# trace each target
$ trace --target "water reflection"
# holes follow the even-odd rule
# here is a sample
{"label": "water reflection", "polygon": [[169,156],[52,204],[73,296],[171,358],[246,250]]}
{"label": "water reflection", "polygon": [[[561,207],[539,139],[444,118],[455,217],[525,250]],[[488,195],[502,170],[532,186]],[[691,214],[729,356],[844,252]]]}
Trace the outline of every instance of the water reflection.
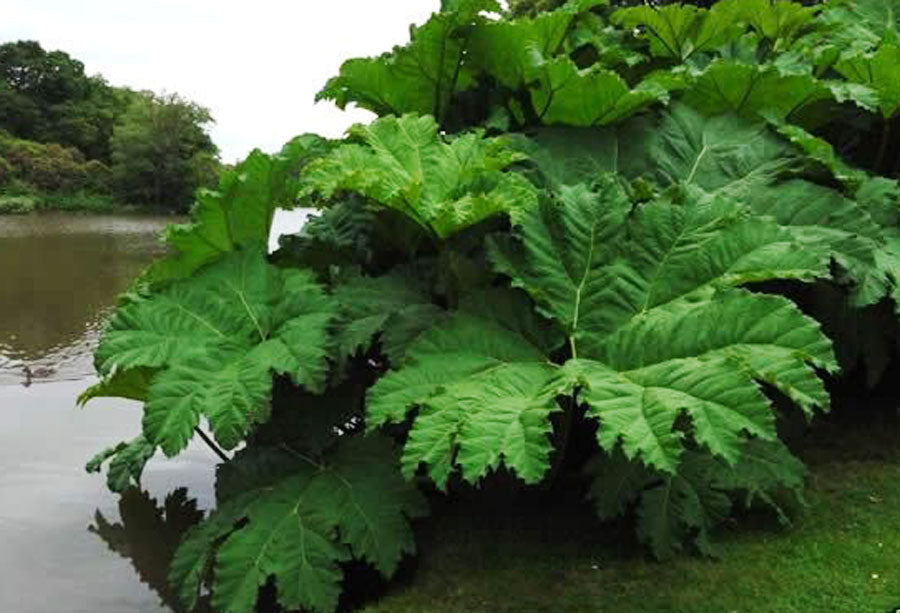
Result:
{"label": "water reflection", "polygon": [[[130,561],[141,581],[157,594],[163,603],[174,611],[180,613],[184,610],[168,584],[167,578],[168,566],[182,537],[189,528],[203,518],[204,513],[198,509],[196,500],[188,498],[186,488],[180,488],[170,493],[160,506],[148,491],[132,488],[121,494],[118,505],[120,522],[110,522],[99,508],[95,513],[94,523],[88,527],[89,531],[101,538],[112,551]],[[212,612],[208,600],[205,596],[194,610],[199,613]]]}

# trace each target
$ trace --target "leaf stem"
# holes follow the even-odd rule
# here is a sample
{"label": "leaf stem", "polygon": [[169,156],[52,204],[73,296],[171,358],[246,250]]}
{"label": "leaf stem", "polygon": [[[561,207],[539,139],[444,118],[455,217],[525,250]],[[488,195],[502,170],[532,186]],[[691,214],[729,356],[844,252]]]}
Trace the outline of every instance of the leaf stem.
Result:
{"label": "leaf stem", "polygon": [[317,462],[312,459],[304,454],[299,452],[287,444],[282,442],[279,446],[284,450],[321,471],[325,469],[325,465]]}
{"label": "leaf stem", "polygon": [[230,462],[230,459],[218,445],[198,426],[193,429],[204,442],[223,462]]}

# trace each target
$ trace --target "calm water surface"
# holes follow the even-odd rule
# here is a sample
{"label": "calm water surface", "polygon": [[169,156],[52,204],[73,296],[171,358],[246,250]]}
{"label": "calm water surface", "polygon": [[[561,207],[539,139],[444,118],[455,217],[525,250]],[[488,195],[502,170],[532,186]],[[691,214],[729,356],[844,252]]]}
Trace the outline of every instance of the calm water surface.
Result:
{"label": "calm water surface", "polygon": [[[84,473],[84,462],[98,450],[139,433],[141,412],[138,403],[113,399],[96,399],[83,409],[74,408],[76,395],[95,381],[90,355],[116,296],[149,261],[163,252],[158,237],[168,218],[48,214],[36,216],[0,216],[0,613],[120,613],[173,611],[172,599],[165,587],[165,564],[182,531],[211,503],[215,457],[204,447],[193,446],[174,460],[153,459],[145,472],[142,490],[120,498],[107,493],[103,477]],[[303,223],[304,212],[276,215],[276,233],[293,231]],[[23,369],[25,364],[40,375],[27,387]]]}

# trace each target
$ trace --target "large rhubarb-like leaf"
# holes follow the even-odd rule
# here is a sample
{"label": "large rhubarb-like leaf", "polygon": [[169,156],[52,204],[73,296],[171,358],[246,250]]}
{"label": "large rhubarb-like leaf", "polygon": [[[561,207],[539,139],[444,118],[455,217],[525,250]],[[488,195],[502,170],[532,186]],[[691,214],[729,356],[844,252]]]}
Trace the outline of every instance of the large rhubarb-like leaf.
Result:
{"label": "large rhubarb-like leaf", "polygon": [[[564,365],[560,377],[579,389],[579,398],[588,404],[588,414],[599,421],[598,442],[609,451],[621,441],[626,455],[664,472],[677,475],[684,431],[675,427],[681,414],[689,415],[694,439],[730,464],[740,461],[740,448],[748,435],[771,440],[775,435],[773,415],[755,380],[767,381],[777,386],[804,407],[827,406],[827,396],[813,368],[836,368],[830,345],[815,323],[782,298],[755,296],[726,288],[751,282],[782,278],[810,280],[827,275],[827,252],[802,248],[790,233],[772,222],[753,218],[735,202],[686,196],[680,203],[661,201],[644,206],[627,221],[608,217],[624,210],[622,193],[613,186],[572,199],[563,192],[556,203],[520,212],[516,217],[518,243],[494,242],[491,255],[498,269],[531,294],[543,313],[554,317],[568,334],[573,360]],[[618,237],[612,241],[602,233],[613,231]]]}
{"label": "large rhubarb-like leaf", "polygon": [[596,504],[598,515],[603,518],[618,517],[637,502],[638,520],[638,537],[651,547],[657,558],[668,558],[683,547],[685,541],[693,542],[701,552],[713,553],[709,540],[709,531],[728,516],[739,495],[746,507],[757,501],[775,510],[784,522],[788,517],[778,502],[786,493],[801,501],[806,469],[781,443],[753,439],[743,445],[740,462],[733,466],[693,450],[685,455],[680,473],[676,476],[661,474],[625,457],[620,449],[596,455],[587,466],[587,473],[594,479],[589,494]]}
{"label": "large rhubarb-like leaf", "polygon": [[154,263],[144,276],[151,283],[160,283],[189,276],[198,269],[238,249],[267,244],[275,208],[293,208],[298,188],[299,171],[307,162],[328,150],[329,143],[316,135],[303,135],[289,142],[279,154],[271,156],[258,151],[253,152],[235,168],[222,173],[217,190],[200,190],[192,209],[190,223],[170,226],[166,232],[166,242],[175,252]]}
{"label": "large rhubarb-like leaf", "polygon": [[715,48],[740,34],[732,13],[715,7],[711,11],[691,5],[670,4],[663,6],[637,6],[619,9],[612,16],[612,22],[634,32],[639,31],[644,38],[648,39],[651,54],[658,57],[684,61],[695,53]]}
{"label": "large rhubarb-like leaf", "polygon": [[359,437],[346,441],[320,466],[296,458],[288,475],[245,491],[223,502],[205,521],[193,528],[177,551],[169,576],[183,602],[190,608],[197,602],[201,583],[212,567],[213,607],[225,613],[244,613],[253,610],[261,588],[273,578],[279,604],[288,609],[301,608],[328,613],[336,609],[343,574],[339,564],[352,558],[367,561],[386,577],[393,575],[402,556],[415,552],[413,536],[408,520],[425,514],[424,502],[416,490],[403,481],[395,467],[390,443],[383,439]]}
{"label": "large rhubarb-like leaf", "polygon": [[846,85],[834,86],[809,74],[783,74],[774,67],[745,63],[733,60],[717,59],[711,63],[695,80],[684,96],[684,102],[706,114],[712,115],[729,112],[751,119],[757,117],[762,110],[770,117],[785,118],[816,102],[835,99],[842,101],[847,98],[868,109],[873,107],[875,99],[867,89],[847,89]]}
{"label": "large rhubarb-like leaf", "polygon": [[519,175],[502,171],[523,157],[511,149],[501,139],[484,139],[480,133],[467,134],[447,141],[440,135],[433,117],[407,115],[380,119],[367,126],[355,126],[349,136],[361,142],[341,146],[325,158],[312,163],[305,173],[306,193],[318,193],[327,198],[340,191],[356,192],[398,211],[439,237],[444,238],[494,215],[525,205],[537,198],[533,187]]}
{"label": "large rhubarb-like leaf", "polygon": [[575,13],[571,4],[563,9],[541,14],[535,17],[481,24],[473,29],[469,42],[469,53],[473,64],[494,78],[501,84],[512,89],[517,89],[526,84],[535,58],[551,58],[560,50]]}
{"label": "large rhubarb-like leaf", "polygon": [[464,31],[480,20],[478,16],[481,11],[495,11],[500,8],[494,0],[461,0],[453,2],[445,2],[441,12],[435,14],[422,26],[411,28],[411,42],[375,58],[359,58],[348,60],[342,65],[339,75],[329,80],[316,99],[332,99],[342,110],[350,101],[381,115],[393,114],[400,115],[408,113],[431,114],[441,119],[454,93],[468,88],[474,83],[474,73],[464,63],[468,34]]}
{"label": "large rhubarb-like leaf", "polygon": [[668,91],[661,83],[651,79],[642,82],[632,89],[627,84],[616,72],[597,67],[580,70],[568,57],[560,57],[539,63],[529,70],[534,79],[531,91],[531,100],[536,114],[543,123],[579,126],[591,126],[612,124],[631,116],[655,102],[667,102],[669,97]]}
{"label": "large rhubarb-like leaf", "polygon": [[419,335],[441,318],[441,310],[432,301],[425,287],[410,271],[401,269],[378,277],[352,276],[336,287],[335,296],[340,306],[338,349],[342,355],[353,355],[358,349],[367,350],[376,336],[380,335],[381,348],[392,364],[397,365],[403,360],[407,348]]}
{"label": "large rhubarb-like leaf", "polygon": [[889,118],[895,115],[900,107],[900,44],[883,44],[872,54],[859,55],[839,61],[834,68],[851,81],[869,86],[877,92],[878,107],[884,117]]}
{"label": "large rhubarb-like leaf", "polygon": [[861,305],[878,301],[888,290],[887,271],[877,263],[885,245],[882,230],[865,209],[839,192],[799,178],[805,164],[792,147],[771,133],[763,123],[744,122],[733,116],[706,118],[680,105],[664,117],[648,148],[658,178],[665,183],[693,183],[709,193],[746,203],[757,214],[770,216],[791,233],[801,244],[810,248],[827,250],[846,271],[845,277],[854,287],[855,301]]}
{"label": "large rhubarb-like leaf", "polygon": [[278,269],[266,263],[260,250],[244,250],[231,254],[187,280],[177,282],[158,293],[132,296],[114,315],[96,353],[97,370],[107,378],[136,369],[156,369],[146,394],[144,432],[150,443],[160,446],[167,455],[174,455],[185,447],[202,415],[209,420],[218,441],[228,449],[237,445],[255,424],[267,420],[273,373],[289,374],[296,383],[318,391],[324,386],[326,370],[327,327],[335,312],[332,303],[307,272]]}
{"label": "large rhubarb-like leaf", "polygon": [[[550,441],[550,414],[558,410],[553,377],[557,368],[547,360],[547,353],[555,344],[544,334],[532,332],[540,329],[526,304],[502,301],[496,311],[510,316],[504,321],[463,312],[423,335],[409,350],[403,367],[381,378],[371,390],[367,406],[367,419],[370,427],[387,422],[400,422],[415,407],[420,407],[403,453],[403,470],[410,476],[422,463],[427,464],[430,477],[443,488],[451,473],[458,466],[464,479],[474,482],[502,464],[513,470],[526,482],[538,482],[549,467]],[[482,310],[494,310],[485,296],[479,305]]]}

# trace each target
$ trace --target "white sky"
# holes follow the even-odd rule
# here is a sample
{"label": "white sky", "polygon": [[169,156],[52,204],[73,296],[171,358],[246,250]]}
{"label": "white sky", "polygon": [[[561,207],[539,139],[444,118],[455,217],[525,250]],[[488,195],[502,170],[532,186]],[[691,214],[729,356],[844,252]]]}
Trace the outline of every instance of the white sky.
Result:
{"label": "white sky", "polygon": [[376,55],[408,40],[409,23],[422,23],[439,5],[439,0],[241,0],[0,0],[0,43],[23,39],[38,40],[46,50],[63,50],[84,63],[87,74],[101,73],[110,84],[182,95],[210,109],[216,122],[211,131],[226,163],[242,158],[254,147],[273,152],[293,136],[310,131],[327,136],[339,136],[351,123],[368,120],[372,115],[357,108],[343,112],[327,101],[314,104],[314,96],[328,78],[336,74],[342,61],[352,57]]}

